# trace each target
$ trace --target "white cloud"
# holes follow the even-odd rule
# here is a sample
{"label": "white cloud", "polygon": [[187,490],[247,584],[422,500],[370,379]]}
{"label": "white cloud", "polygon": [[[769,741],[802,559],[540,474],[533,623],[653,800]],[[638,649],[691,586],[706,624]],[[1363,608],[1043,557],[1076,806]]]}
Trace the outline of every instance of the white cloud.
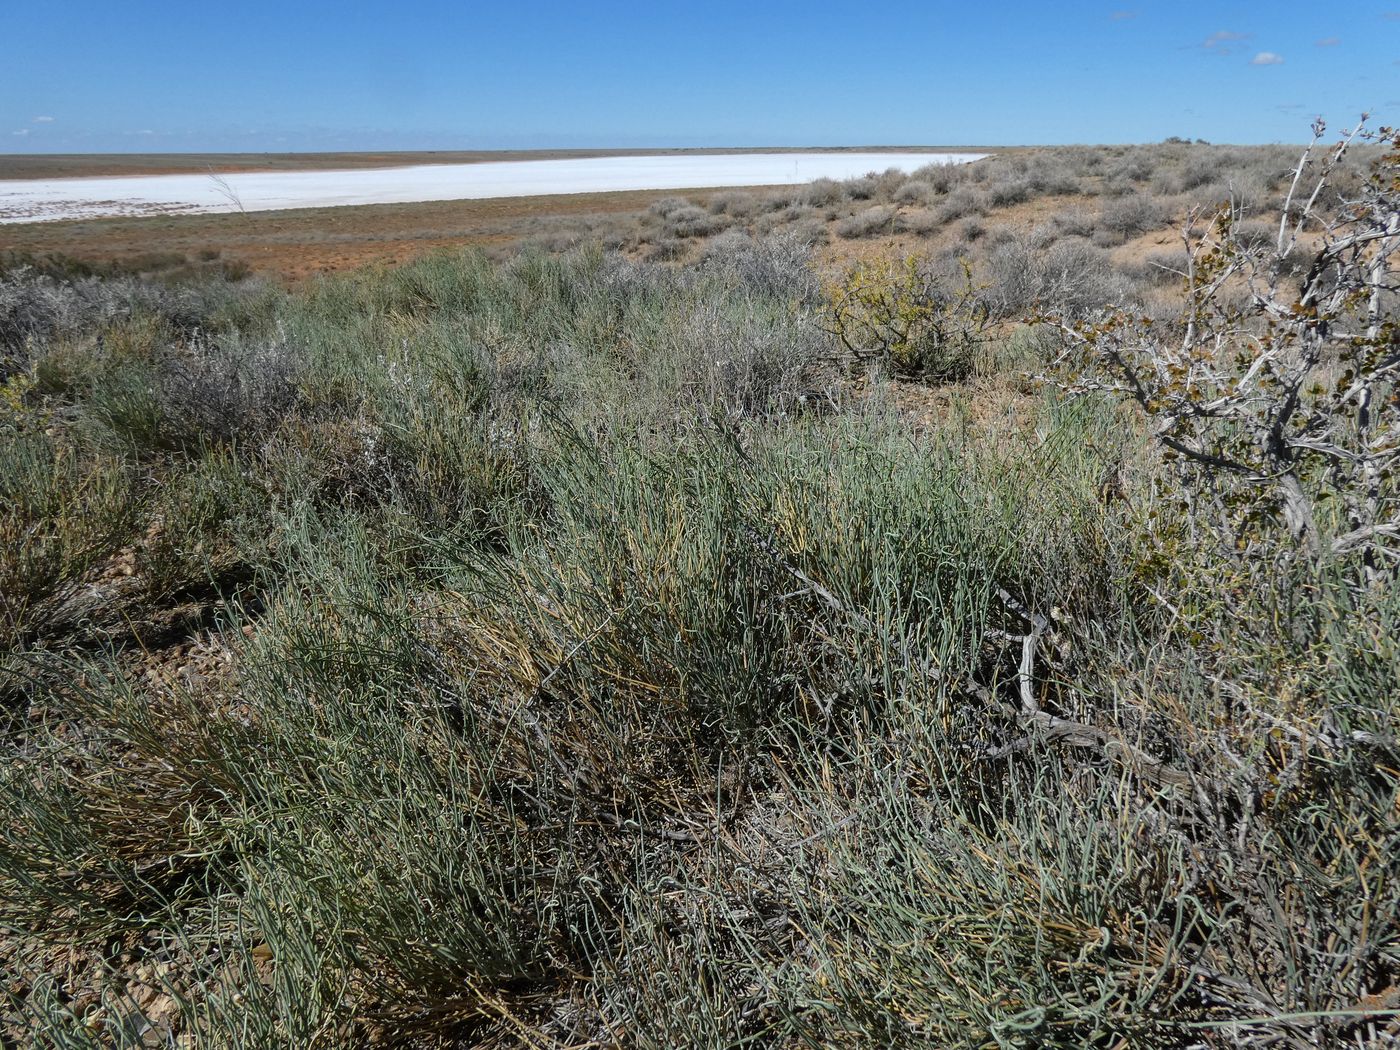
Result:
{"label": "white cloud", "polygon": [[1271,52],[1266,51],[1258,53],[1251,61],[1251,64],[1258,66],[1283,64],[1284,60],[1281,55]]}
{"label": "white cloud", "polygon": [[42,115],[34,117],[32,122],[36,124],[45,123],[52,123],[56,119],[52,116]]}
{"label": "white cloud", "polygon": [[1249,39],[1252,34],[1222,30],[1212,34],[1204,40],[1200,46],[1209,53],[1220,55],[1230,55],[1235,49],[1234,45]]}
{"label": "white cloud", "polygon": [[1248,39],[1250,34],[1222,30],[1211,34],[1201,45],[1206,48],[1215,48],[1225,44],[1243,41]]}
{"label": "white cloud", "polygon": [[1316,46],[1321,47],[1333,47],[1339,45],[1341,42],[1339,37],[1332,36],[1320,39],[1315,42]]}
{"label": "white cloud", "polygon": [[29,135],[30,131],[28,128],[24,128],[16,130],[11,133],[16,136],[25,136]]}

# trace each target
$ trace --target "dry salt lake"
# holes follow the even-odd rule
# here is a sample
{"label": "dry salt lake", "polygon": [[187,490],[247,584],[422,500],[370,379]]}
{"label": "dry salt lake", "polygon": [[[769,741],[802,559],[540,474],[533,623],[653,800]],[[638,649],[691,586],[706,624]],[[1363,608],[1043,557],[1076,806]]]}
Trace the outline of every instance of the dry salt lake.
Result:
{"label": "dry salt lake", "polygon": [[257,211],[633,190],[709,188],[800,184],[819,178],[844,179],[893,168],[909,172],[930,164],[968,163],[984,154],[919,152],[888,153],[814,152],[609,157],[422,165],[375,169],[65,178],[37,180],[0,180],[0,224],[126,216]]}

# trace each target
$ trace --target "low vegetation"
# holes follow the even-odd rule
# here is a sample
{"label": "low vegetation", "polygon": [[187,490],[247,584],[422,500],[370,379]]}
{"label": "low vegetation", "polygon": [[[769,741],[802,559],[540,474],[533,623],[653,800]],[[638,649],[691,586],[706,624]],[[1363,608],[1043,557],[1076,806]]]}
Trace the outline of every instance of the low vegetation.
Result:
{"label": "low vegetation", "polygon": [[[1002,148],[977,164],[880,173],[844,182],[825,180],[779,190],[597,194],[233,215],[171,216],[156,224],[137,219],[84,223],[42,223],[7,227],[0,268],[24,263],[58,272],[142,273],[164,278],[223,270],[236,279],[246,269],[296,282],[322,272],[352,269],[372,261],[403,262],[446,245],[477,244],[503,262],[520,247],[558,253],[599,243],[635,259],[691,262],[705,255],[716,238],[741,233],[758,238],[785,231],[814,246],[821,265],[852,261],[878,247],[922,255],[965,254],[979,259],[1003,240],[1033,232],[1039,240],[1082,238],[1107,254],[1115,267],[1138,269],[1195,207],[1213,208],[1233,197],[1247,210],[1251,223],[1277,205],[1296,159],[1294,148],[1225,146],[1172,140],[1152,146]],[[1332,186],[1330,202],[1357,190],[1364,162]],[[684,206],[711,213],[683,224],[664,215]]]}
{"label": "low vegetation", "polygon": [[[55,1046],[490,1046],[1365,1047],[1400,1039],[1400,589],[1394,586],[1400,502],[1396,479],[1396,154],[1385,138],[1368,152],[1305,164],[1301,184],[1324,188],[1271,243],[1250,228],[1248,194],[1286,193],[1292,158],[1175,143],[1144,150],[1067,150],[788,191],[658,203],[642,221],[649,244],[527,250],[503,262],[462,251],[282,289],[231,273],[176,280],[10,270],[0,282],[0,967],[4,1041]],[[890,213],[882,232],[947,207],[960,222],[1059,196],[1033,229],[988,226],[973,242],[850,262],[823,259],[807,224]],[[1134,272],[1107,253],[1191,199],[1203,207],[1180,250]],[[1155,211],[1131,200],[1147,184],[1181,201]],[[1313,512],[1299,530],[1290,490]]]}

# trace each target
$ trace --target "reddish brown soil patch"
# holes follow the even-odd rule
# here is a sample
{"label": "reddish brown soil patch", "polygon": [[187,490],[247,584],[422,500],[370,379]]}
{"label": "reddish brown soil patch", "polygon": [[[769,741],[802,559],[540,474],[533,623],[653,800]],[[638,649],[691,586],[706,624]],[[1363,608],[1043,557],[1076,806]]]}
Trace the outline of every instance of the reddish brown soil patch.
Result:
{"label": "reddish brown soil patch", "polygon": [[[63,255],[91,263],[132,261],[145,254],[180,253],[194,259],[202,252],[245,263],[253,270],[295,281],[320,273],[354,268],[372,262],[397,263],[439,248],[472,244],[490,247],[571,230],[583,233],[626,227],[625,217],[678,190],[620,192],[259,212],[242,215],[206,215],[103,219],[0,226],[0,251]],[[708,198],[706,191],[680,191],[701,202]]]}

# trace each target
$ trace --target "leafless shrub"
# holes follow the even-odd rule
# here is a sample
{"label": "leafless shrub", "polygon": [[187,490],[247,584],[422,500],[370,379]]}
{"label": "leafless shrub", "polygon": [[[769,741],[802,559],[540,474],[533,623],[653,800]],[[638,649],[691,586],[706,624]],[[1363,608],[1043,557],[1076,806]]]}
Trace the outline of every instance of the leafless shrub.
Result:
{"label": "leafless shrub", "polygon": [[669,237],[656,240],[650,246],[645,254],[645,258],[650,262],[668,262],[678,260],[685,256],[688,250],[686,241],[679,238]]}
{"label": "leafless shrub", "polygon": [[928,184],[937,195],[947,193],[968,180],[968,169],[977,165],[949,164],[939,163],[925,166],[913,172],[913,178]]}
{"label": "leafless shrub", "polygon": [[680,210],[693,207],[693,203],[684,197],[665,197],[654,202],[648,209],[648,214],[661,218],[668,218],[674,213]]}
{"label": "leafless shrub", "polygon": [[753,238],[740,229],[732,228],[719,234],[706,244],[701,259],[702,264],[707,267],[722,265],[725,259],[733,254],[747,249],[755,243]]}
{"label": "leafless shrub", "polygon": [[1035,156],[1023,174],[1032,192],[1038,196],[1073,196],[1082,192],[1082,182],[1062,151],[1053,151]]}
{"label": "leafless shrub", "polygon": [[782,211],[801,202],[799,192],[785,189],[768,192],[760,197],[761,211],[770,213]]}
{"label": "leafless shrub", "polygon": [[1261,174],[1246,171],[1242,174],[1232,175],[1228,181],[1231,202],[1244,214],[1256,213],[1265,207],[1275,196],[1271,179]]}
{"label": "leafless shrub", "polygon": [[535,235],[524,240],[521,245],[523,251],[536,251],[556,254],[571,250],[579,246],[584,240],[584,235],[578,232],[561,231]]}
{"label": "leafless shrub", "polygon": [[1147,181],[1153,174],[1155,166],[1150,158],[1140,151],[1136,151],[1122,159],[1107,172],[1107,178],[1132,183],[1139,183]]}
{"label": "leafless shrub", "polygon": [[[1324,127],[1320,121],[1295,171],[1274,239],[1265,241],[1242,223],[1238,205],[1184,231],[1188,274],[1186,308],[1169,334],[1128,315],[1063,326],[1074,348],[1087,354],[1078,388],[1117,391],[1143,408],[1156,439],[1179,470],[1188,520],[1212,524],[1221,547],[1280,570],[1299,557],[1309,562],[1344,559],[1357,566],[1365,585],[1392,578],[1400,559],[1400,511],[1394,488],[1400,461],[1400,359],[1395,322],[1400,254],[1400,137],[1382,132],[1386,152],[1357,203],[1332,218],[1317,211],[1317,203],[1360,131],[1354,131],[1313,166]],[[1288,261],[1310,241],[1322,242],[1300,283],[1284,278]],[[1269,525],[1280,519],[1292,544],[1271,543]]]}
{"label": "leafless shrub", "polygon": [[983,194],[968,187],[961,187],[948,194],[939,207],[937,213],[940,223],[950,223],[970,215],[983,215],[986,211],[986,202]]}
{"label": "leafless shrub", "polygon": [[754,224],[755,233],[765,236],[800,223],[811,223],[820,221],[817,209],[801,203],[791,205],[781,210],[761,216]]}
{"label": "leafless shrub", "polygon": [[248,305],[267,290],[257,281],[234,282],[207,280],[196,283],[163,283],[130,277],[104,278],[91,277],[64,281],[19,270],[0,278],[0,348],[18,349],[30,339],[45,339],[56,333],[93,330],[110,321],[141,315],[153,317],[179,332],[192,332],[215,323],[222,313]]}
{"label": "leafless shrub", "polygon": [[1038,251],[1046,251],[1064,239],[1064,234],[1054,223],[1041,223],[1032,227],[1026,235],[1030,244]]}
{"label": "leafless shrub", "polygon": [[926,210],[917,210],[913,211],[902,211],[895,218],[895,232],[909,233],[918,236],[927,236],[941,229],[943,225],[934,213]]}
{"label": "leafless shrub", "polygon": [[1098,220],[1098,226],[1112,234],[1125,238],[1160,229],[1169,217],[1161,203],[1151,196],[1140,194],[1130,194],[1105,204]]}
{"label": "leafless shrub", "polygon": [[893,232],[894,208],[882,205],[866,209],[842,220],[836,226],[836,232],[838,236],[849,239],[853,239],[876,236],[887,233]]}
{"label": "leafless shrub", "polygon": [[1031,198],[1031,188],[1028,182],[1018,179],[1006,179],[990,184],[986,192],[987,199],[993,207],[1006,207],[1024,202]]}
{"label": "leafless shrub", "polygon": [[[656,332],[634,374],[635,389],[628,395],[659,418],[692,415],[699,409],[716,409],[731,419],[767,417],[796,411],[812,388],[811,364],[826,347],[826,340],[812,322],[816,295],[804,245],[779,237],[777,245],[755,244],[726,261],[710,260],[702,263],[696,292],[740,286],[749,296],[697,294],[684,317]],[[764,289],[775,289],[788,306],[777,313],[761,305]]]}
{"label": "leafless shrub", "polygon": [[1241,220],[1235,223],[1232,233],[1242,246],[1252,250],[1270,247],[1277,239],[1277,225],[1263,218],[1256,217]]}
{"label": "leafless shrub", "polygon": [[761,201],[755,194],[742,192],[728,192],[714,194],[709,201],[709,208],[714,214],[728,215],[738,219],[749,219],[761,210]]}
{"label": "leafless shrub", "polygon": [[828,207],[839,203],[846,197],[842,184],[828,178],[819,178],[809,183],[802,189],[801,196],[803,202],[808,205],[819,208]]}
{"label": "leafless shrub", "polygon": [[907,205],[920,204],[926,204],[933,198],[935,192],[930,184],[921,180],[911,179],[896,190],[893,197],[895,203]]}
{"label": "leafless shrub", "polygon": [[192,339],[183,349],[169,353],[160,364],[161,398],[172,430],[188,442],[257,441],[291,413],[297,402],[297,355],[284,341],[248,342],[230,337],[224,340]]}
{"label": "leafless shrub", "polygon": [[869,176],[848,179],[841,184],[845,197],[851,200],[870,200],[875,196],[879,188],[877,181]]}
{"label": "leafless shrub", "polygon": [[743,288],[755,294],[781,300],[815,304],[819,298],[819,284],[811,264],[811,247],[813,242],[794,229],[757,240],[737,230],[726,231],[709,243],[701,267],[708,272],[732,276]]}
{"label": "leafless shrub", "polygon": [[986,223],[982,219],[975,217],[970,217],[962,221],[958,227],[958,236],[961,241],[971,243],[981,240],[987,233]]}
{"label": "leafless shrub", "polygon": [[874,179],[876,196],[882,200],[890,200],[900,187],[908,181],[909,177],[906,173],[897,168],[892,167],[881,172],[871,173],[870,178]]}
{"label": "leafless shrub", "polygon": [[1057,230],[1064,235],[1087,238],[1092,237],[1098,222],[1098,215],[1085,207],[1073,207],[1056,213],[1051,220]]}
{"label": "leafless shrub", "polygon": [[[1350,202],[1358,200],[1366,191],[1367,183],[1364,165],[1353,160],[1349,163],[1343,163],[1335,169],[1319,201],[1320,205],[1329,211],[1335,211]],[[1356,151],[1364,156],[1370,152],[1365,146]]]}
{"label": "leafless shrub", "polygon": [[1184,203],[1186,210],[1196,209],[1213,210],[1230,200],[1231,189],[1227,179],[1212,179],[1183,192],[1177,199]]}
{"label": "leafless shrub", "polygon": [[1095,172],[1104,165],[1105,157],[1102,150],[1085,147],[1065,147],[1057,150],[1057,154],[1062,160],[1066,167],[1071,170],[1083,172],[1087,174]]}
{"label": "leafless shrub", "polygon": [[1115,272],[1106,253],[1079,238],[1069,238],[1054,243],[1047,248],[1038,248],[1030,237],[1018,237],[993,249],[986,264],[990,285],[987,292],[998,315],[1004,317],[1024,316],[1036,309],[1051,310],[1066,316],[1077,317],[1124,298],[1128,290],[1120,275]]}
{"label": "leafless shrub", "polygon": [[826,223],[820,219],[815,217],[799,220],[791,225],[790,230],[793,236],[802,243],[814,246],[829,243],[831,236]]}
{"label": "leafless shrub", "polygon": [[966,173],[965,182],[980,185],[1004,176],[1007,172],[1007,158],[1003,156],[993,158],[995,164],[980,163],[965,165]]}
{"label": "leafless shrub", "polygon": [[1031,245],[1030,236],[1022,227],[998,223],[994,223],[987,231],[987,240],[990,247],[997,247],[1012,244]]}
{"label": "leafless shrub", "polygon": [[1175,250],[1163,250],[1150,253],[1138,264],[1120,267],[1126,275],[1136,282],[1159,286],[1178,285],[1184,281],[1185,269],[1188,260],[1184,251],[1179,248]]}
{"label": "leafless shrub", "polygon": [[728,217],[714,213],[693,205],[687,205],[670,211],[665,217],[665,222],[668,233],[679,238],[708,237],[730,226],[731,221]]}
{"label": "leafless shrub", "polygon": [[1173,169],[1161,169],[1154,173],[1150,183],[1151,193],[1160,196],[1173,196],[1183,193],[1186,188],[1180,171]]}
{"label": "leafless shrub", "polygon": [[32,338],[43,336],[54,330],[71,326],[79,309],[78,297],[71,293],[71,288],[49,278],[32,278],[22,271],[0,280],[0,347],[15,349],[22,347]]}
{"label": "leafless shrub", "polygon": [[781,212],[762,214],[752,224],[753,231],[757,236],[762,237],[770,235],[777,231],[787,228],[789,224]]}
{"label": "leafless shrub", "polygon": [[608,229],[601,232],[598,236],[598,244],[607,251],[612,252],[620,251],[627,245],[629,240],[628,236],[622,229]]}

